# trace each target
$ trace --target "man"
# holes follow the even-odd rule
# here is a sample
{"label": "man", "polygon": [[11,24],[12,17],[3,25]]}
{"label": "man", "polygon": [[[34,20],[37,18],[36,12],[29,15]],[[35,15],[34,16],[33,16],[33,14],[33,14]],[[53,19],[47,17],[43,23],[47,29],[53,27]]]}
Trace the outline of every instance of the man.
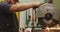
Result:
{"label": "man", "polygon": [[[37,7],[39,7],[41,4],[38,2],[30,3],[22,4],[13,2],[13,0],[5,0],[5,2],[1,2],[0,5],[0,32],[17,32],[18,29],[16,29],[14,21],[15,23],[17,21],[15,16],[13,12],[20,12],[30,8]],[[15,19],[14,20],[14,18],[15,18]]]}

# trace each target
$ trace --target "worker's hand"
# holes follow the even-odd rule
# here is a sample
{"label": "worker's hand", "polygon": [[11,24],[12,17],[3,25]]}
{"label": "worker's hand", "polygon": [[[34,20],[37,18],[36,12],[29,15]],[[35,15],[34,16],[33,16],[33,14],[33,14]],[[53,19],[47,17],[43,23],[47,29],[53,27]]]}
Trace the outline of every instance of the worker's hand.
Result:
{"label": "worker's hand", "polygon": [[37,8],[43,4],[39,2],[35,2],[34,4],[33,2],[33,8]]}

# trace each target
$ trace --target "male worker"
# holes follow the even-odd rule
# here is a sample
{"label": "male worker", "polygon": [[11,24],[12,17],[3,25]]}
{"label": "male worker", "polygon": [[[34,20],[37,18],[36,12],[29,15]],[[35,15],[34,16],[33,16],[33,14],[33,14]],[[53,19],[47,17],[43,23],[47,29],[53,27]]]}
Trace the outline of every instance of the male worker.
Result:
{"label": "male worker", "polygon": [[[14,22],[17,20],[15,20],[16,18],[13,12],[20,12],[30,8],[37,7],[39,7],[41,4],[38,2],[30,3],[22,4],[13,2],[13,0],[5,0],[5,2],[0,2],[0,32],[16,32],[18,31],[14,28],[16,28]],[[15,19],[13,19],[14,17]],[[14,3],[15,3],[15,4],[14,5]]]}

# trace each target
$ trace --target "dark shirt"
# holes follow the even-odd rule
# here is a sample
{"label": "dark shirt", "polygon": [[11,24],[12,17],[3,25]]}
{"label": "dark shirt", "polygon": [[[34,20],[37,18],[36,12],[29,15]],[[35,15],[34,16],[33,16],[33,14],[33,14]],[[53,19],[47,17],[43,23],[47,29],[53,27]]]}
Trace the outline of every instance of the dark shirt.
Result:
{"label": "dark shirt", "polygon": [[16,31],[18,24],[17,17],[16,19],[16,14],[14,13],[10,13],[9,10],[11,6],[11,4],[8,4],[4,2],[1,2],[0,5],[0,31],[2,31],[6,32],[4,31],[9,32],[13,32],[13,30]]}

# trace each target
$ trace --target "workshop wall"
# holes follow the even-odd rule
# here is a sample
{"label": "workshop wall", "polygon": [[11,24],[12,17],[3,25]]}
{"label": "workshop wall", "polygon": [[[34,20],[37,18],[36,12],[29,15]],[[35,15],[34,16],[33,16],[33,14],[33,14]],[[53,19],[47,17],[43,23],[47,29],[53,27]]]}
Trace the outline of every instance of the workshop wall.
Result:
{"label": "workshop wall", "polygon": [[[28,10],[20,12],[20,22],[19,20],[20,25],[19,23],[20,28],[25,28],[26,26],[26,22],[28,22],[27,19],[28,16],[26,15],[29,15],[29,11],[30,11],[30,15],[32,15],[32,9],[28,9]],[[44,2],[44,0],[19,0],[20,3],[24,3],[35,2]],[[29,26],[32,26],[30,24],[32,23],[30,23]],[[29,21],[31,22],[33,21]]]}
{"label": "workshop wall", "polygon": [[54,12],[57,12],[57,14],[55,15],[58,21],[59,20],[60,22],[60,0],[53,0],[54,5],[57,10]]}
{"label": "workshop wall", "polygon": [[1,3],[3,0],[0,0]]}

